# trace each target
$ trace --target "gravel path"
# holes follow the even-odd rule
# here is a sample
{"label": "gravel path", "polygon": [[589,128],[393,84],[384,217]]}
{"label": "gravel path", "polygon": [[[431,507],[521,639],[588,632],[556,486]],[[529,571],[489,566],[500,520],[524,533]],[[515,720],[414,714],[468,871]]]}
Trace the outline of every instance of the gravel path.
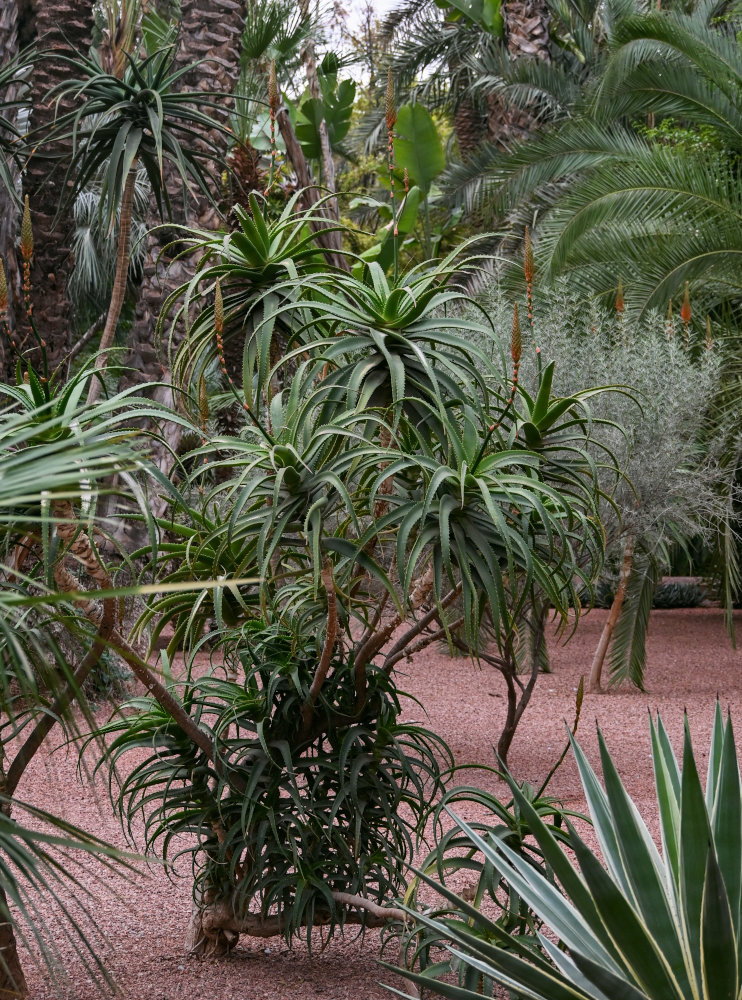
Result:
{"label": "gravel path", "polygon": [[[324,952],[310,958],[301,944],[290,953],[281,939],[243,940],[228,960],[199,960],[184,955],[183,938],[190,911],[190,887],[187,877],[172,882],[156,867],[141,870],[129,884],[88,864],[80,878],[95,896],[89,905],[97,930],[105,939],[100,952],[126,1000],[384,1000],[391,996],[378,982],[392,978],[377,965],[378,933],[370,932],[362,943],[350,936],[332,942]],[[687,709],[699,761],[705,758],[716,695],[729,707],[742,734],[742,653],[732,649],[724,632],[721,612],[716,609],[653,612],[648,648],[647,693],[625,690],[585,697],[579,738],[593,763],[596,759],[595,720],[599,723],[630,793],[646,817],[654,815],[647,710],[659,709],[676,748],[682,737],[683,709]],[[428,651],[406,666],[399,685],[420,699],[428,713],[427,725],[448,740],[458,763],[491,764],[504,713],[503,683],[492,669],[476,669],[468,660]],[[607,612],[594,611],[584,618],[575,637],[564,647],[551,638],[553,673],[541,677],[512,746],[510,762],[514,775],[540,783],[565,743],[564,719],[571,723],[579,675],[586,673]],[[52,755],[39,754],[18,791],[18,797],[60,814],[66,819],[123,848],[127,844],[111,813],[104,784],[78,776],[76,756],[60,750]],[[100,995],[66,941],[57,942],[68,970],[66,996],[73,1000],[89,1000]],[[575,766],[568,757],[549,789],[567,805],[579,808],[583,805]],[[34,1000],[56,996],[43,971],[32,966],[30,957],[25,964]],[[425,721],[419,706],[407,700],[402,718]],[[492,776],[480,771],[481,784],[497,790]],[[736,625],[742,632],[742,614]]]}

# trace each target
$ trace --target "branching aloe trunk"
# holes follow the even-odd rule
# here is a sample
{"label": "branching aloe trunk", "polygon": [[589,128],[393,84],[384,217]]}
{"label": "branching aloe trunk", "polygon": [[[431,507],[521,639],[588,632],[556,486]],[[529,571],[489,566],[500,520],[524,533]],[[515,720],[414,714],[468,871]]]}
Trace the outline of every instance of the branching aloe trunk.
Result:
{"label": "branching aloe trunk", "polygon": [[603,665],[612,636],[621,613],[632,568],[635,545],[635,538],[630,535],[625,539],[623,560],[618,584],[611,608],[600,638],[591,667],[588,689],[588,693],[598,693],[602,691],[601,681]]}
{"label": "branching aloe trunk", "polygon": [[[100,376],[107,366],[108,351],[112,345],[126,294],[130,254],[131,229],[136,171],[136,163],[133,163],[129,171],[124,188],[120,212],[116,270],[111,300],[96,362],[95,367]],[[90,405],[97,400],[101,389],[101,377],[92,379],[86,403]]]}

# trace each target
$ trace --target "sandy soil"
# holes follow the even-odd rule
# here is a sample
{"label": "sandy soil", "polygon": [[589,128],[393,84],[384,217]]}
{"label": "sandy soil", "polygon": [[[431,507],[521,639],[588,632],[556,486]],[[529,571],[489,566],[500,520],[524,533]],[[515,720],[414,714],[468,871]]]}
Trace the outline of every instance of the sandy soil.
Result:
{"label": "sandy soil", "polygon": [[[187,877],[171,882],[158,868],[142,869],[129,884],[88,864],[79,879],[94,895],[90,907],[97,931],[106,939],[100,952],[126,1000],[314,1000],[379,1000],[392,996],[378,983],[394,979],[378,966],[378,933],[369,933],[363,943],[350,937],[333,941],[325,951],[310,958],[301,944],[289,953],[282,939],[243,940],[227,960],[198,960],[185,955],[182,941],[190,910],[190,887]],[[700,763],[706,757],[711,719],[717,694],[742,728],[742,653],[732,649],[724,631],[721,612],[716,609],[653,612],[648,649],[647,693],[625,690],[585,697],[579,737],[591,760],[596,761],[595,721],[599,723],[630,793],[648,819],[654,815],[647,711],[658,709],[677,748],[682,737],[683,712],[686,708]],[[399,685],[420,699],[428,712],[427,724],[449,742],[458,763],[494,763],[493,750],[504,715],[503,685],[495,672],[437,652],[427,652],[406,666]],[[566,647],[551,639],[553,673],[541,677],[513,744],[510,762],[514,775],[540,783],[565,743],[565,720],[572,722],[578,678],[587,671],[606,612],[594,611],[584,618],[577,634]],[[74,753],[39,754],[17,794],[118,845],[127,844],[111,812],[104,783],[79,776]],[[87,1000],[100,995],[70,945],[60,936],[57,941],[67,969],[66,997]],[[575,766],[568,757],[549,790],[575,809],[583,805]],[[35,1000],[57,995],[43,972],[26,959],[26,970]],[[402,718],[424,721],[420,708],[408,700]],[[480,783],[497,791],[496,780],[482,772]]]}

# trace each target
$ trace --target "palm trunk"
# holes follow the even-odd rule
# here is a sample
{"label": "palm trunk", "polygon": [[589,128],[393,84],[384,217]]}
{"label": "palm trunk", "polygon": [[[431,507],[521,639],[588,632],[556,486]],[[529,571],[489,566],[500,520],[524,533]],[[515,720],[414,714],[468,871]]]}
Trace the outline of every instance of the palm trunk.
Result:
{"label": "palm trunk", "polygon": [[602,692],[601,679],[603,666],[609,645],[623,606],[628,582],[631,573],[635,543],[634,537],[630,535],[625,540],[623,560],[617,589],[593,659],[588,686],[588,693],[598,693]]}
{"label": "palm trunk", "polygon": [[[229,107],[232,93],[240,72],[241,40],[245,24],[244,0],[180,0],[181,42],[177,58],[178,67],[192,67],[182,78],[182,87],[186,90],[201,90],[208,99]],[[163,248],[172,241],[172,231],[163,230],[149,234],[148,251],[134,326],[130,336],[130,350],[124,362],[134,371],[127,372],[125,381],[151,382],[161,377],[160,353],[155,342],[155,326],[163,301],[177,287],[192,277],[195,265],[193,259],[173,261]],[[165,163],[165,179],[173,212],[173,221],[205,229],[215,229],[219,221],[213,206],[204,197],[194,196],[187,206],[183,204],[181,179],[177,171]],[[227,137],[215,129],[209,139],[227,155]],[[147,225],[150,230],[162,222],[152,199]]]}
{"label": "palm trunk", "polygon": [[[130,254],[130,241],[134,191],[137,165],[133,164],[127,177],[123,193],[120,212],[116,270],[111,300],[97,358],[95,364],[95,369],[100,375],[107,366],[108,352],[113,342],[126,294]],[[93,378],[88,392],[87,405],[95,403],[101,391],[101,378]]]}
{"label": "palm trunk", "polygon": [[[549,12],[546,0],[508,0],[502,4],[502,14],[504,19],[507,48],[511,59],[534,59],[549,62]],[[491,96],[488,100],[488,128],[490,141],[505,148],[515,140],[533,131],[537,123],[528,111],[510,106],[499,96]]]}
{"label": "palm trunk", "polygon": [[[21,286],[15,252],[15,242],[18,225],[19,210],[10,193],[0,183],[0,257],[4,262],[7,278],[9,294],[8,322],[12,333],[15,329],[15,303],[20,302]],[[4,65],[16,56],[19,48],[18,39],[18,16],[16,0],[0,0],[0,66]],[[0,341],[0,379],[5,382],[13,381],[15,363],[15,359],[6,338],[2,337]],[[13,83],[3,96],[9,102],[14,101],[18,95],[18,87]],[[10,166],[13,178],[17,181],[20,173],[12,162]],[[15,110],[11,109],[8,114],[12,121],[16,120]]]}
{"label": "palm trunk", "polygon": [[[24,193],[28,194],[34,220],[35,248],[31,278],[33,290],[34,316],[40,333],[47,343],[52,367],[63,358],[68,349],[71,323],[67,284],[73,263],[70,247],[71,222],[68,213],[60,214],[60,206],[66,202],[65,173],[71,148],[71,139],[60,139],[51,146],[42,147],[41,142],[31,156],[24,174]],[[38,47],[49,51],[49,55],[35,64],[32,80],[31,129],[48,127],[56,116],[71,110],[71,98],[62,100],[57,107],[56,95],[48,96],[50,91],[69,77],[69,68],[53,55],[58,52],[86,55],[92,42],[93,22],[93,0],[32,0],[23,6],[33,10],[33,24],[20,23],[19,31],[27,41],[35,40]],[[59,158],[56,167],[50,157]]]}

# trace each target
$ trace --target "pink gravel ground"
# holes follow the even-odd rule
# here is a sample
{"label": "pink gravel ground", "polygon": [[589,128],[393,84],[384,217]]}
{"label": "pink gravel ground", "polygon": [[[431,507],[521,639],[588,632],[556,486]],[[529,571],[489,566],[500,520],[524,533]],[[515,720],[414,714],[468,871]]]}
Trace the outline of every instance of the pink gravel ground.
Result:
{"label": "pink gravel ground", "polygon": [[[126,1000],[379,1000],[392,996],[379,985],[380,981],[403,983],[378,966],[378,932],[370,932],[363,943],[350,936],[333,941],[323,953],[309,957],[302,943],[289,952],[281,939],[257,940],[243,938],[234,953],[225,960],[199,960],[185,955],[183,941],[190,910],[190,885],[187,877],[171,882],[158,867],[143,868],[128,884],[88,863],[81,880],[95,893],[91,905],[96,927],[106,940],[100,952]],[[647,693],[627,689],[585,697],[579,737],[591,760],[597,762],[595,720],[599,723],[629,791],[648,821],[654,814],[647,712],[659,709],[676,748],[682,739],[683,710],[687,709],[700,766],[707,756],[709,731],[717,694],[742,729],[742,654],[732,649],[724,631],[721,612],[716,609],[653,612],[648,646]],[[420,699],[428,713],[427,721],[416,703],[406,701],[402,718],[422,721],[448,741],[459,764],[493,763],[493,750],[504,716],[504,691],[499,675],[490,669],[478,669],[465,659],[451,659],[441,651],[427,651],[405,667],[399,685]],[[540,678],[513,745],[509,764],[515,776],[539,784],[565,743],[564,721],[572,722],[579,676],[586,673],[607,612],[593,611],[581,621],[578,632],[566,647],[551,639],[553,673]],[[39,754],[17,794],[114,843],[126,847],[119,825],[111,813],[104,784],[78,778],[74,753]],[[101,995],[61,937],[58,942],[67,967],[69,1000],[87,1000]],[[580,809],[584,804],[574,763],[568,757],[549,789],[566,805]],[[27,959],[25,963],[33,1000],[56,996],[44,972]],[[492,776],[480,771],[481,785],[499,790]],[[474,775],[470,771],[461,780],[471,784]]]}

